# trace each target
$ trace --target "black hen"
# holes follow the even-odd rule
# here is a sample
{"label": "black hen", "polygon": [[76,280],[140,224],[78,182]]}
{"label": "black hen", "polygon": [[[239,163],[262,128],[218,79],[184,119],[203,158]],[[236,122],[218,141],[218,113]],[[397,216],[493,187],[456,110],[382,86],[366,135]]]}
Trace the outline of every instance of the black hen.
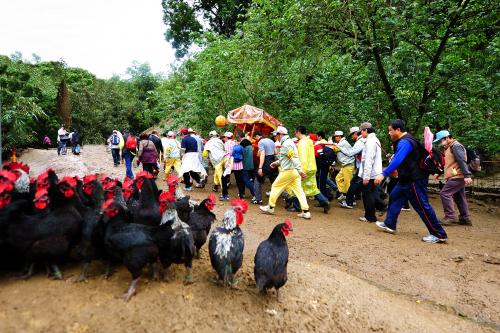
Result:
{"label": "black hen", "polygon": [[216,199],[214,195],[209,195],[208,199],[205,199],[198,205],[194,208],[189,217],[187,223],[190,227],[193,235],[194,243],[196,247],[196,257],[199,258],[200,256],[200,250],[202,246],[206,243],[211,227],[212,223],[215,221],[216,217],[212,211],[214,208],[216,203]]}
{"label": "black hen", "polygon": [[161,242],[159,258],[161,262],[167,271],[172,264],[185,264],[186,270],[185,283],[192,283],[192,260],[196,251],[192,233],[190,227],[179,219],[175,206],[173,194],[167,192],[160,195],[160,205],[162,213],[162,228],[164,225],[167,229],[164,235],[172,235],[166,238],[161,235]]}
{"label": "black hen", "polygon": [[211,234],[209,242],[209,251],[211,263],[217,274],[219,279],[231,287],[235,287],[237,282],[234,276],[242,265],[243,259],[244,240],[242,231],[239,226],[243,223],[244,218],[244,214],[248,209],[248,203],[241,199],[236,199],[231,202],[232,207],[226,211],[222,222]]}
{"label": "black hen", "polygon": [[136,186],[140,189],[140,196],[138,204],[134,211],[130,213],[132,213],[133,223],[146,225],[153,226],[157,226],[160,224],[161,218],[159,207],[157,194],[154,190],[153,186],[154,180],[150,174],[142,175],[139,173],[137,176]]}
{"label": "black hen", "polygon": [[287,242],[285,237],[288,236],[289,232],[293,231],[292,224],[288,219],[285,223],[281,223],[275,226],[268,239],[260,243],[257,249],[254,260],[254,274],[257,287],[261,293],[266,293],[268,289],[275,287],[278,297],[279,295],[279,289],[287,282],[287,267],[289,252]]}
{"label": "black hen", "polygon": [[95,175],[88,175],[83,178],[82,194],[85,198],[87,205],[82,213],[82,219],[83,217],[81,239],[76,248],[77,257],[84,262],[84,266],[80,275],[76,280],[76,282],[80,282],[87,281],[87,271],[91,261],[101,257],[102,253],[100,253],[99,248],[94,241],[98,224],[101,218],[101,211],[104,200],[104,192],[101,184]]}
{"label": "black hen", "polygon": [[122,205],[113,199],[109,199],[104,203],[103,210],[105,225],[104,238],[105,254],[107,259],[114,262],[123,262],[123,263],[132,276],[132,282],[127,292],[123,296],[124,301],[128,301],[136,291],[136,286],[139,279],[145,266],[156,262],[163,241],[171,237],[171,229],[167,224],[155,227],[132,223],[128,223],[128,216]]}

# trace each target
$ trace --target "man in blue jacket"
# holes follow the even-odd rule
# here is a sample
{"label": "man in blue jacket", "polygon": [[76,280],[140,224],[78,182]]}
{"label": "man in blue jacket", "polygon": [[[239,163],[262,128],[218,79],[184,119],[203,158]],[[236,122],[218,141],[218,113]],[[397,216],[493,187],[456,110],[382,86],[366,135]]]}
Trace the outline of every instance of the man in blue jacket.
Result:
{"label": "man in blue jacket", "polygon": [[406,199],[408,199],[428,229],[430,234],[422,239],[424,242],[433,243],[442,243],[447,241],[447,234],[440,224],[438,219],[433,209],[428,200],[427,189],[429,175],[419,168],[419,162],[422,158],[420,152],[417,140],[412,136],[406,132],[404,120],[396,119],[389,126],[389,135],[394,144],[395,155],[383,173],[375,178],[375,184],[380,184],[384,178],[388,176],[397,169],[399,177],[399,182],[390,193],[389,204],[386,218],[384,222],[376,222],[377,227],[383,231],[393,234],[396,230],[397,219]]}

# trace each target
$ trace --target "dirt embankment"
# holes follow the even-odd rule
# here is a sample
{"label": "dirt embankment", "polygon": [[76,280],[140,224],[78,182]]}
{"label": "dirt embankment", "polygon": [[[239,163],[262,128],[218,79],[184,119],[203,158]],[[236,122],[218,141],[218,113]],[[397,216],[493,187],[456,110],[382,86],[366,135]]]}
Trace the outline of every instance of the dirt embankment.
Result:
{"label": "dirt embankment", "polygon": [[[101,279],[102,263],[92,264],[90,283],[74,284],[70,279],[78,274],[78,264],[64,267],[66,281],[51,281],[41,272],[29,281],[19,281],[7,276],[0,278],[0,332],[219,332],[380,332],[494,332],[500,329],[500,230],[497,208],[472,204],[473,227],[447,227],[450,239],[448,244],[433,245],[422,243],[419,239],[427,233],[423,224],[413,211],[402,213],[396,236],[378,232],[373,225],[356,221],[362,214],[361,207],[346,211],[335,206],[328,216],[314,209],[312,221],[297,220],[280,206],[273,217],[260,215],[256,206],[250,208],[243,226],[246,244],[244,265],[238,274],[240,290],[227,290],[213,282],[214,275],[205,246],[201,259],[194,262],[194,285],[182,285],[183,267],[174,268],[175,276],[172,282],[153,282],[146,273],[140,282],[137,295],[127,304],[114,298],[126,290],[130,279],[129,273],[121,267],[109,281]],[[289,279],[278,300],[273,293],[264,298],[256,293],[253,278],[253,256],[258,243],[267,237],[274,225],[288,217],[293,219],[295,232],[288,238],[290,250]],[[92,172],[103,172],[120,177],[124,177],[124,167],[113,168],[111,157],[102,146],[87,146],[80,157],[68,156],[58,158],[55,151],[29,151],[21,159],[29,163],[35,175],[50,166],[63,174],[84,174]],[[200,200],[209,194],[208,189],[195,191],[191,195]],[[221,216],[229,204],[219,203],[216,209],[217,216]],[[442,211],[439,201],[435,196],[431,201],[441,217]]]}

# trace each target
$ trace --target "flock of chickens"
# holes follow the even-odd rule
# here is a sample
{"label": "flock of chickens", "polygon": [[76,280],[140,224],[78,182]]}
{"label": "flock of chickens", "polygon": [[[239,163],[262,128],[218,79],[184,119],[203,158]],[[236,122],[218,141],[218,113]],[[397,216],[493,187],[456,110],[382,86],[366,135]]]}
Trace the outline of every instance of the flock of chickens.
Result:
{"label": "flock of chickens", "polygon": [[[138,173],[135,180],[127,178],[122,182],[103,175],[88,175],[80,179],[76,177],[60,177],[50,168],[35,179],[29,177],[29,167],[22,163],[7,163],[0,172],[0,265],[4,260],[25,264],[24,279],[34,274],[35,265],[45,265],[49,274],[61,280],[60,264],[75,259],[83,262],[83,269],[77,281],[86,281],[89,264],[96,259],[106,263],[106,277],[111,275],[113,266],[122,263],[132,275],[132,281],[128,290],[122,297],[126,302],[133,296],[144,268],[150,267],[158,280],[172,264],[183,264],[186,269],[185,283],[192,283],[192,259],[199,258],[200,250],[209,238],[208,245],[211,263],[219,278],[226,286],[235,287],[237,282],[235,276],[243,261],[244,237],[240,228],[249,204],[243,199],[234,199],[219,225],[209,234],[216,217],[212,211],[216,204],[216,197],[212,195],[198,203],[192,201],[178,188],[179,178],[172,176],[167,179],[168,191],[159,190],[152,175],[146,172]],[[275,226],[268,239],[260,244],[255,255],[254,274],[258,290],[264,294],[267,289],[274,288],[278,291],[287,282],[288,245],[285,238],[293,228],[289,220]]]}

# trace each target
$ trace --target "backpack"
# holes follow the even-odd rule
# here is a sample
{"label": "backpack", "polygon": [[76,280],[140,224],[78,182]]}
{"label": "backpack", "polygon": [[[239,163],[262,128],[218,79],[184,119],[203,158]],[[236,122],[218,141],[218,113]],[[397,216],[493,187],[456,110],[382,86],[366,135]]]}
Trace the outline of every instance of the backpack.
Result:
{"label": "backpack", "polygon": [[465,148],[466,152],[466,162],[468,167],[471,172],[480,172],[482,168],[482,165],[479,151],[476,150],[478,149],[469,148]]}
{"label": "backpack", "polygon": [[127,138],[125,146],[127,150],[132,151],[137,149],[137,141],[135,137],[136,136],[130,135]]}
{"label": "backpack", "polygon": [[233,149],[232,156],[235,163],[238,163],[243,161],[243,147],[240,145],[235,145]]}
{"label": "backpack", "polygon": [[72,140],[71,138],[72,143],[78,144],[79,142],[80,144],[80,134],[76,132],[75,131],[72,135]]}
{"label": "backpack", "polygon": [[120,139],[118,135],[117,134],[113,134],[111,138],[111,144],[114,145],[119,145],[120,143]]}
{"label": "backpack", "polygon": [[420,155],[418,163],[419,168],[424,172],[430,175],[438,174],[440,175],[444,173],[444,168],[445,162],[444,155],[437,149],[433,147],[430,152],[426,149],[423,143],[414,138],[407,138],[415,143]]}

